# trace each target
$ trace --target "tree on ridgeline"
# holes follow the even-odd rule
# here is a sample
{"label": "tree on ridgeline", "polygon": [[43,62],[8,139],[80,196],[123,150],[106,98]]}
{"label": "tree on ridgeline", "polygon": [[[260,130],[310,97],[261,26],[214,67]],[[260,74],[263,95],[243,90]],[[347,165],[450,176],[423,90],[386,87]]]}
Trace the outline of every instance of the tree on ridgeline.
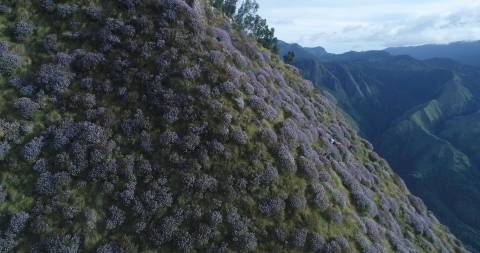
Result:
{"label": "tree on ridgeline", "polygon": [[212,2],[211,3],[214,8],[221,10],[223,10],[224,0],[212,0]]}
{"label": "tree on ridgeline", "polygon": [[288,53],[287,54],[283,56],[283,59],[285,63],[290,64],[292,63],[295,57],[295,53],[292,51],[288,51]]}
{"label": "tree on ridgeline", "polygon": [[212,5],[221,11],[227,16],[232,17],[239,30],[243,31],[252,36],[264,47],[276,53],[278,52],[277,44],[278,40],[275,36],[275,32],[274,28],[270,28],[267,23],[267,20],[258,15],[259,5],[255,0],[244,0],[237,11],[237,0],[213,0]]}
{"label": "tree on ridgeline", "polygon": [[234,16],[236,12],[236,8],[237,2],[239,0],[224,0],[223,8],[223,12],[229,17],[233,17]]}
{"label": "tree on ridgeline", "polygon": [[259,7],[259,5],[256,1],[252,0],[245,0],[239,8],[236,15],[235,14],[234,20],[238,27],[242,30],[251,30],[255,21]]}

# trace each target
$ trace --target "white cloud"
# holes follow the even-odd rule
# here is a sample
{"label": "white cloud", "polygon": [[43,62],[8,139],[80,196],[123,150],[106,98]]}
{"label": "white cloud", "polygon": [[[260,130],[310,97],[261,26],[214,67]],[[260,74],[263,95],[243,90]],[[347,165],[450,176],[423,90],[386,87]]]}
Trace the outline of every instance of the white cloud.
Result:
{"label": "white cloud", "polygon": [[430,43],[447,43],[455,41],[480,39],[480,3],[469,0],[349,0],[287,0],[257,0],[261,6],[260,14],[268,19],[270,24],[277,30],[277,37],[288,42],[295,42],[305,46],[322,46],[332,52],[343,52],[351,50],[362,50],[381,49],[392,46],[416,45]]}

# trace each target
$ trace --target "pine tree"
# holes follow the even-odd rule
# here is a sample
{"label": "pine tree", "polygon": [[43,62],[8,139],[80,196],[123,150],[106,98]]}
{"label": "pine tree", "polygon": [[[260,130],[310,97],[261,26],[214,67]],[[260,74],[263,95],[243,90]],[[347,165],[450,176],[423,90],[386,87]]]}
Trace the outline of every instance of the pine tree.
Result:
{"label": "pine tree", "polygon": [[283,57],[285,63],[290,64],[292,63],[295,57],[295,53],[292,51],[287,51],[289,52],[285,55]]}
{"label": "pine tree", "polygon": [[234,16],[236,12],[236,8],[237,2],[239,0],[224,0],[223,8],[223,12],[224,12],[226,16],[231,17],[233,17]]}
{"label": "pine tree", "polygon": [[212,0],[212,3],[213,7],[214,7],[220,10],[223,10],[224,2],[224,0]]}

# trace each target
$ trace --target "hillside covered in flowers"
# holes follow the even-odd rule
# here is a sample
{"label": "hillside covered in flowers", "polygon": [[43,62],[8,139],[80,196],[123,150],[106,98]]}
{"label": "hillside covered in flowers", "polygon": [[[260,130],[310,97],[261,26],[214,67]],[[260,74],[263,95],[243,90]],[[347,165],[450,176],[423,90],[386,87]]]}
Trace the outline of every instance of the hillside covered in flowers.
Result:
{"label": "hillside covered in flowers", "polygon": [[329,100],[321,95],[310,82],[301,79],[296,69],[281,62],[279,58],[249,35],[236,29],[233,22],[204,0],[131,0],[105,1],[3,0],[0,6],[0,252],[326,252],[330,253],[355,252],[466,252],[460,242],[441,225],[419,199],[409,193],[402,181],[372,149],[370,144],[356,135]]}

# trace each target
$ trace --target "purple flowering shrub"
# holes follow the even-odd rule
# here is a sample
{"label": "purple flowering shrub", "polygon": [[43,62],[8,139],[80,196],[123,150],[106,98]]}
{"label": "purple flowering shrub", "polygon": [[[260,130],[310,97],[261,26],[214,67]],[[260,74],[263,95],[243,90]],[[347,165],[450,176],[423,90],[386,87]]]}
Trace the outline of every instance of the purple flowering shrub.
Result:
{"label": "purple flowering shrub", "polygon": [[15,24],[12,30],[13,35],[14,39],[21,42],[21,41],[25,41],[33,32],[33,26],[31,22],[25,20],[21,20],[16,23]]}

